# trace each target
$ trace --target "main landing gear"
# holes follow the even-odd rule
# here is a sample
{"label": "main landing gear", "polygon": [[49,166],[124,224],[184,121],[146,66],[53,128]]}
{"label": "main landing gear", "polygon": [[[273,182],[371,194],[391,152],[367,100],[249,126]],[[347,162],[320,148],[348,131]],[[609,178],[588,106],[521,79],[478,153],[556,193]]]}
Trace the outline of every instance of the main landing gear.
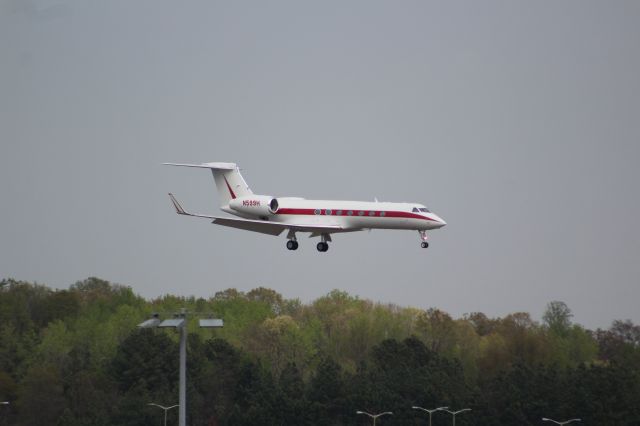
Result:
{"label": "main landing gear", "polygon": [[328,241],[331,241],[331,236],[328,234],[320,234],[321,240],[322,241],[318,243],[316,247],[319,252],[326,252],[329,248]]}
{"label": "main landing gear", "polygon": [[296,238],[295,231],[291,230],[290,229],[287,236],[288,240],[286,246],[288,250],[297,250],[298,248],[298,243]]}
{"label": "main landing gear", "polygon": [[426,231],[419,231],[420,236],[422,241],[421,246],[421,247],[426,249],[427,248],[429,247],[429,243],[427,241],[428,237],[427,236]]}
{"label": "main landing gear", "polygon": [[[329,247],[328,242],[332,241],[331,240],[331,236],[328,234],[320,234],[321,240],[316,247],[319,252],[324,252],[328,251]],[[288,240],[286,246],[288,250],[297,250],[299,246],[295,234],[296,233],[290,230],[287,236]],[[311,235],[316,237],[317,235]]]}

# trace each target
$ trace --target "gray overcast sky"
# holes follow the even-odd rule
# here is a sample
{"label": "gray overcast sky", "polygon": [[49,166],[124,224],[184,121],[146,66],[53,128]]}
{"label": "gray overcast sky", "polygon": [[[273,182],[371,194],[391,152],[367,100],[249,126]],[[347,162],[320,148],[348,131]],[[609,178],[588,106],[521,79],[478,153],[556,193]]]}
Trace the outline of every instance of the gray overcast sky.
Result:
{"label": "gray overcast sky", "polygon": [[[0,276],[40,282],[62,288],[91,275],[126,284],[147,298],[169,293],[207,297],[222,289],[266,286],[307,302],[338,288],[367,299],[421,308],[438,307],[456,316],[476,310],[497,317],[516,311],[529,311],[538,320],[549,300],[564,300],[575,313],[575,321],[589,327],[608,327],[613,319],[640,320],[640,227],[640,1],[445,1],[225,2],[0,0]],[[431,248],[421,250],[417,233],[384,231],[335,236],[329,253],[317,254],[314,240],[303,239],[297,253],[284,249],[285,240],[211,225],[206,221],[176,216],[165,193],[173,191],[189,210],[217,213],[218,198],[208,171],[160,166],[163,161],[192,162],[227,161],[238,163],[253,191],[277,196],[423,202],[444,218],[449,226],[431,233]]]}

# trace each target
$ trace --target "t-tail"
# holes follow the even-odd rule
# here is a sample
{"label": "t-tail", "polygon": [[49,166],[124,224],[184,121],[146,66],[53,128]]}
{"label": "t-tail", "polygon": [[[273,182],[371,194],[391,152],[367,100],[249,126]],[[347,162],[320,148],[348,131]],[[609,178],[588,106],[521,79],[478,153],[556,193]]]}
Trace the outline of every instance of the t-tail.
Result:
{"label": "t-tail", "polygon": [[240,198],[245,196],[252,195],[253,193],[240,173],[239,169],[235,163],[226,163],[217,162],[213,163],[194,164],[172,163],[162,163],[166,165],[190,167],[203,168],[209,168],[212,172],[222,207],[227,207],[232,199]]}

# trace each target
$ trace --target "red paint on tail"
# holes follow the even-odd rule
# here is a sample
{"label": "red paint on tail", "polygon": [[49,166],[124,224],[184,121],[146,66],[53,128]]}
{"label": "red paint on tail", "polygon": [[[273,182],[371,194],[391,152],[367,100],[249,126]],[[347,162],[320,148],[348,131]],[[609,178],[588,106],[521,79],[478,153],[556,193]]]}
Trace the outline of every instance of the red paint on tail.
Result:
{"label": "red paint on tail", "polygon": [[235,193],[234,192],[228,182],[225,176],[224,178],[225,182],[230,193],[232,199],[235,199],[236,197]]}

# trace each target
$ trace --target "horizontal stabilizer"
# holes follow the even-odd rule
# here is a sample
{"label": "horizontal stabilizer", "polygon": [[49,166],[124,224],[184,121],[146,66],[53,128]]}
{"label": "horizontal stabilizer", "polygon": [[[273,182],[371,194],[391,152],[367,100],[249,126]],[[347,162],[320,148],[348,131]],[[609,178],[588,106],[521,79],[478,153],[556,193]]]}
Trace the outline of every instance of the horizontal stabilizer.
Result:
{"label": "horizontal stabilizer", "polygon": [[215,169],[226,170],[235,170],[237,164],[233,163],[213,162],[211,163],[192,164],[184,163],[161,163],[165,165],[201,168]]}
{"label": "horizontal stabilizer", "polygon": [[219,197],[220,206],[223,207],[228,205],[231,200],[240,197],[251,196],[253,193],[242,176],[236,164],[223,162],[211,162],[209,163],[194,164],[186,163],[163,163],[163,165],[180,166],[185,167],[202,168],[211,170],[216,186]]}

